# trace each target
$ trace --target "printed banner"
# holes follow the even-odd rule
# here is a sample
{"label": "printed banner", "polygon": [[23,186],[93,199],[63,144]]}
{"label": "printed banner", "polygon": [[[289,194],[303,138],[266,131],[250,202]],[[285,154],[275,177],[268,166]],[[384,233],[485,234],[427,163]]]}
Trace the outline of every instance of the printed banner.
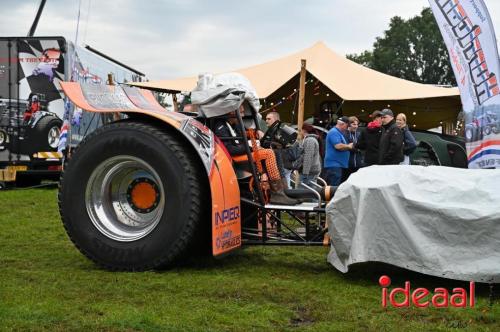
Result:
{"label": "printed banner", "polygon": [[487,8],[482,0],[429,0],[433,12],[447,47],[452,65],[459,89],[465,115],[465,135],[468,158],[469,168],[500,168],[500,88],[498,84],[498,75],[500,75],[500,63],[493,26]]}

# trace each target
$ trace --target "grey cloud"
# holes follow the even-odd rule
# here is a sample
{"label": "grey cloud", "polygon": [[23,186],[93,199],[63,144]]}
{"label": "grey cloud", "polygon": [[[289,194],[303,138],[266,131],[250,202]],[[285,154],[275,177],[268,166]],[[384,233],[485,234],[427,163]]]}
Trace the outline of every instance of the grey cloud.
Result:
{"label": "grey cloud", "polygon": [[[145,73],[152,79],[197,75],[201,71],[226,71],[249,66],[290,54],[312,45],[321,39],[341,55],[370,49],[376,37],[381,35],[388,25],[390,17],[397,15],[407,18],[419,14],[423,7],[428,6],[428,0],[399,1],[395,0],[308,0],[261,0],[245,1],[223,0],[120,0],[110,1],[82,0],[79,36],[79,42],[84,42]],[[49,0],[40,21],[37,35],[62,35],[71,40],[75,38],[78,1]],[[39,1],[25,1],[2,0],[2,8],[9,8],[9,15],[4,15],[0,23],[1,35],[25,35],[29,29]],[[496,1],[486,1],[492,18],[500,17],[500,3]],[[500,22],[494,22],[500,34]]]}

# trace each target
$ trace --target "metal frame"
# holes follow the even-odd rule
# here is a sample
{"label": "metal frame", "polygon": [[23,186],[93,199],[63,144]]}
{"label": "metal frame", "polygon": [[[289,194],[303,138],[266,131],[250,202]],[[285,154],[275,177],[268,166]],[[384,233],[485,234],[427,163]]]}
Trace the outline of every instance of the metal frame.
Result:
{"label": "metal frame", "polygon": [[[242,215],[242,232],[243,244],[252,245],[325,245],[325,238],[327,234],[325,208],[327,202],[322,201],[320,194],[310,186],[301,185],[316,195],[315,202],[308,202],[293,206],[285,205],[266,204],[262,190],[260,180],[250,146],[246,137],[232,137],[230,138],[222,138],[223,141],[232,140],[243,140],[253,179],[253,197],[241,197],[241,206],[245,205],[252,212],[246,215]],[[240,130],[244,134],[246,130],[240,113],[236,111],[236,116]],[[252,117],[254,121],[256,130],[259,130],[259,124],[255,113],[252,109]],[[327,185],[324,180],[320,179],[321,184]],[[320,188],[319,184],[314,185]],[[268,223],[273,225],[269,227]]]}
{"label": "metal frame", "polygon": [[[250,245],[325,245],[326,225],[326,217],[324,207],[318,208],[314,202],[310,203],[303,203],[297,206],[276,205],[268,204],[263,206],[249,199],[242,197],[240,201],[244,204],[254,207],[254,212],[248,215],[242,215],[242,227],[243,243]],[[257,228],[247,225],[253,222],[257,224]],[[269,229],[268,223],[273,225]]]}

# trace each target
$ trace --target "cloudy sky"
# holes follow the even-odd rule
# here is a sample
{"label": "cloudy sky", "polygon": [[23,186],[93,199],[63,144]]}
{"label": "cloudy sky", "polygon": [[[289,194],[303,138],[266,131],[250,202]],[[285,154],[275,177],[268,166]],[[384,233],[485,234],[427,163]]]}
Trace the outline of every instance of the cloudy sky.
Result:
{"label": "cloudy sky", "polygon": [[[321,40],[338,53],[342,54],[355,53],[371,48],[376,36],[381,36],[388,25],[390,18],[397,15],[407,19],[418,14],[428,4],[428,0],[264,0],[235,1],[231,0],[80,0],[48,0],[35,34],[39,36],[61,35],[70,40],[75,40],[80,2],[80,14],[78,44],[87,44],[134,68],[147,74],[150,79],[166,79],[197,75],[201,72],[213,72],[228,71],[249,66],[284,56],[308,47]],[[27,34],[39,4],[39,0],[2,0],[2,18],[0,22],[0,36],[23,36]],[[495,26],[496,34],[500,36],[500,0],[485,0]]]}

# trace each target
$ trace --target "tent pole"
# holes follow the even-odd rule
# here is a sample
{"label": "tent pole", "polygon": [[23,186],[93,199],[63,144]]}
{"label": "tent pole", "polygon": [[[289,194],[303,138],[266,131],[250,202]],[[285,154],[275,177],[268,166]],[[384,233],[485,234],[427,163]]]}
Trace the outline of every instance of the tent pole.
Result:
{"label": "tent pole", "polygon": [[305,90],[306,68],[306,60],[301,58],[300,84],[299,82],[299,101],[297,126],[298,132],[298,136],[301,140],[302,137],[301,132],[301,130],[304,120],[304,110],[305,94]]}

